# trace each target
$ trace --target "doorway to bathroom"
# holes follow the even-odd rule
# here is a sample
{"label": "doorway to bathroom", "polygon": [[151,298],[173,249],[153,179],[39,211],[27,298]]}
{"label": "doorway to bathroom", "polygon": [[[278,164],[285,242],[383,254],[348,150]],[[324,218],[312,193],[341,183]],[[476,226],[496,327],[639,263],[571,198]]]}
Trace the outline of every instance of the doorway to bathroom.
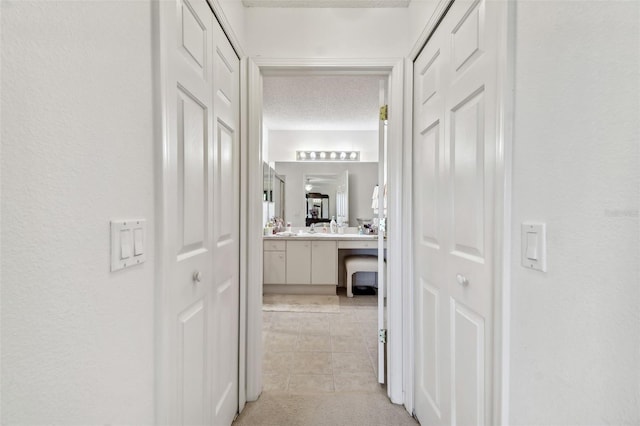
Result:
{"label": "doorway to bathroom", "polygon": [[[259,238],[250,238],[249,273],[248,282],[265,284],[248,287],[247,302],[247,396],[249,401],[270,388],[292,392],[314,382],[301,377],[315,361],[316,369],[312,372],[319,388],[343,389],[347,380],[340,365],[360,366],[348,386],[377,384],[376,369],[390,397],[396,387],[401,390],[401,369],[390,368],[390,374],[384,375],[385,358],[389,362],[383,336],[390,327],[384,319],[393,317],[392,301],[402,304],[400,286],[387,294],[389,303],[385,303],[386,270],[393,274],[392,245],[400,246],[400,226],[395,234],[385,226],[386,209],[385,186],[388,170],[395,174],[391,180],[399,186],[401,174],[399,164],[390,165],[385,155],[386,120],[380,118],[380,107],[389,103],[392,72],[401,73],[396,62],[375,65],[344,61],[341,65],[302,61],[295,64],[261,60],[249,64],[249,174],[254,177],[249,184],[250,194],[261,184],[262,203],[249,210],[250,227]],[[284,292],[312,295],[333,295],[338,312],[274,312],[270,310],[263,314],[263,294]],[[295,240],[296,236],[309,232],[309,193],[327,220],[314,225],[331,232],[331,217],[342,225],[334,232],[370,237],[365,248],[336,239],[334,251],[329,250],[331,236],[321,241],[308,240],[309,248],[305,248],[304,239]],[[348,297],[343,259],[351,249],[378,256],[380,266],[373,271],[356,274],[355,294],[361,286],[365,292],[377,284],[380,301],[380,315],[376,296],[356,295]],[[336,259],[331,272],[337,279],[314,294],[314,266],[308,272],[300,268],[307,256],[305,250],[322,252],[323,259]],[[345,125],[362,110],[353,106],[357,96],[352,90],[367,84],[374,89],[369,128],[346,129]],[[283,218],[272,216],[276,207],[264,187],[266,170],[285,181]],[[340,205],[339,192],[331,190],[324,177],[341,175],[348,170],[348,217],[335,214]],[[288,108],[306,117],[308,128],[287,129],[271,111],[282,112]],[[343,121],[340,128],[334,128],[309,124],[319,118],[318,109],[326,111]],[[276,364],[288,356],[292,358],[293,370],[283,377]],[[273,228],[287,239],[263,238],[265,228]],[[279,357],[269,352],[275,347],[288,355]],[[288,107],[285,101],[297,97],[304,99]],[[401,88],[397,88],[395,105],[401,105]],[[330,103],[332,89],[340,93],[335,103]],[[279,261],[283,272],[279,274],[273,263]],[[302,88],[305,79],[316,87]],[[371,373],[367,380],[362,375],[366,370]],[[394,130],[401,132],[401,119]],[[396,336],[402,336],[401,321]],[[393,158],[401,160],[401,151]],[[300,363],[300,374],[294,370]],[[402,363],[401,355],[394,361]],[[285,283],[277,287],[274,282]]]}

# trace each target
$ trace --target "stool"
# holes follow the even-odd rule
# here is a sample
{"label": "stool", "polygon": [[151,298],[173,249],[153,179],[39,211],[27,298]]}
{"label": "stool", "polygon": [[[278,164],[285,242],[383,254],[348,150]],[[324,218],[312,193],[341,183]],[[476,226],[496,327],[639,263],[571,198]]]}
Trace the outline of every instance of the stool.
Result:
{"label": "stool", "polygon": [[358,256],[352,256],[346,257],[344,261],[347,278],[347,297],[353,297],[352,286],[352,275],[358,272],[378,272],[378,256],[356,255]]}

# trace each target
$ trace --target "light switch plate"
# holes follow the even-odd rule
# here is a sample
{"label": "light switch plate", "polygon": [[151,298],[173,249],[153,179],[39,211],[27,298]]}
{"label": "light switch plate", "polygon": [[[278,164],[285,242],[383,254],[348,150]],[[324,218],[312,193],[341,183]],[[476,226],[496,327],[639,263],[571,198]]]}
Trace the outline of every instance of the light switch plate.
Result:
{"label": "light switch plate", "polygon": [[544,223],[528,222],[523,222],[521,228],[521,265],[527,268],[546,272],[547,268],[546,261],[546,226]]}
{"label": "light switch plate", "polygon": [[134,219],[130,220],[110,221],[111,231],[111,270],[112,272],[143,263],[146,259],[145,241],[146,239],[146,219]]}

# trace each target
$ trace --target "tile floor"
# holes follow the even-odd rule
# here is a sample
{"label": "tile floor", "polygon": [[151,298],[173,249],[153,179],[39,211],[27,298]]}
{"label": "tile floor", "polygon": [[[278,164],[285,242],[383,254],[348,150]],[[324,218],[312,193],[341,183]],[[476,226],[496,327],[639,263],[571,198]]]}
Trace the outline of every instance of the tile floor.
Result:
{"label": "tile floor", "polygon": [[264,344],[263,381],[265,392],[282,392],[291,394],[357,391],[374,391],[380,388],[376,378],[377,364],[377,296],[358,296],[348,299],[341,288],[339,292],[340,306],[340,313],[263,312],[263,340]]}
{"label": "tile floor", "polygon": [[414,426],[419,424],[406,412],[404,406],[392,404],[386,394],[386,388],[377,383],[375,371],[377,364],[377,300],[375,296],[357,296],[351,299],[339,291],[340,313],[330,314],[278,312],[264,312],[264,390],[257,401],[249,402],[233,426]]}

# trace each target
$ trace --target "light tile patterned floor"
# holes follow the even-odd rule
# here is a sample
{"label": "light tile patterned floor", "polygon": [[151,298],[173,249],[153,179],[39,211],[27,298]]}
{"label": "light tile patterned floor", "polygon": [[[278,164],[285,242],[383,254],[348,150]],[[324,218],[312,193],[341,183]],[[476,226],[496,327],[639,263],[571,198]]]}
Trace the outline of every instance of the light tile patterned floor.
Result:
{"label": "light tile patterned floor", "polygon": [[377,296],[363,296],[347,298],[344,293],[344,289],[339,289],[340,303],[340,313],[332,313],[263,312],[263,338],[264,346],[263,375],[264,392],[289,393],[289,394],[364,391],[375,391],[381,389],[376,379],[377,361]]}
{"label": "light tile patterned floor", "polygon": [[377,301],[375,296],[357,296],[351,299],[340,293],[340,313],[332,314],[275,312],[265,312],[263,337],[265,342],[264,371],[264,390],[257,401],[247,403],[242,413],[235,422],[233,426],[413,426],[418,424],[406,411],[403,406],[392,404],[386,394],[386,389],[378,384],[374,373],[377,362]]}

